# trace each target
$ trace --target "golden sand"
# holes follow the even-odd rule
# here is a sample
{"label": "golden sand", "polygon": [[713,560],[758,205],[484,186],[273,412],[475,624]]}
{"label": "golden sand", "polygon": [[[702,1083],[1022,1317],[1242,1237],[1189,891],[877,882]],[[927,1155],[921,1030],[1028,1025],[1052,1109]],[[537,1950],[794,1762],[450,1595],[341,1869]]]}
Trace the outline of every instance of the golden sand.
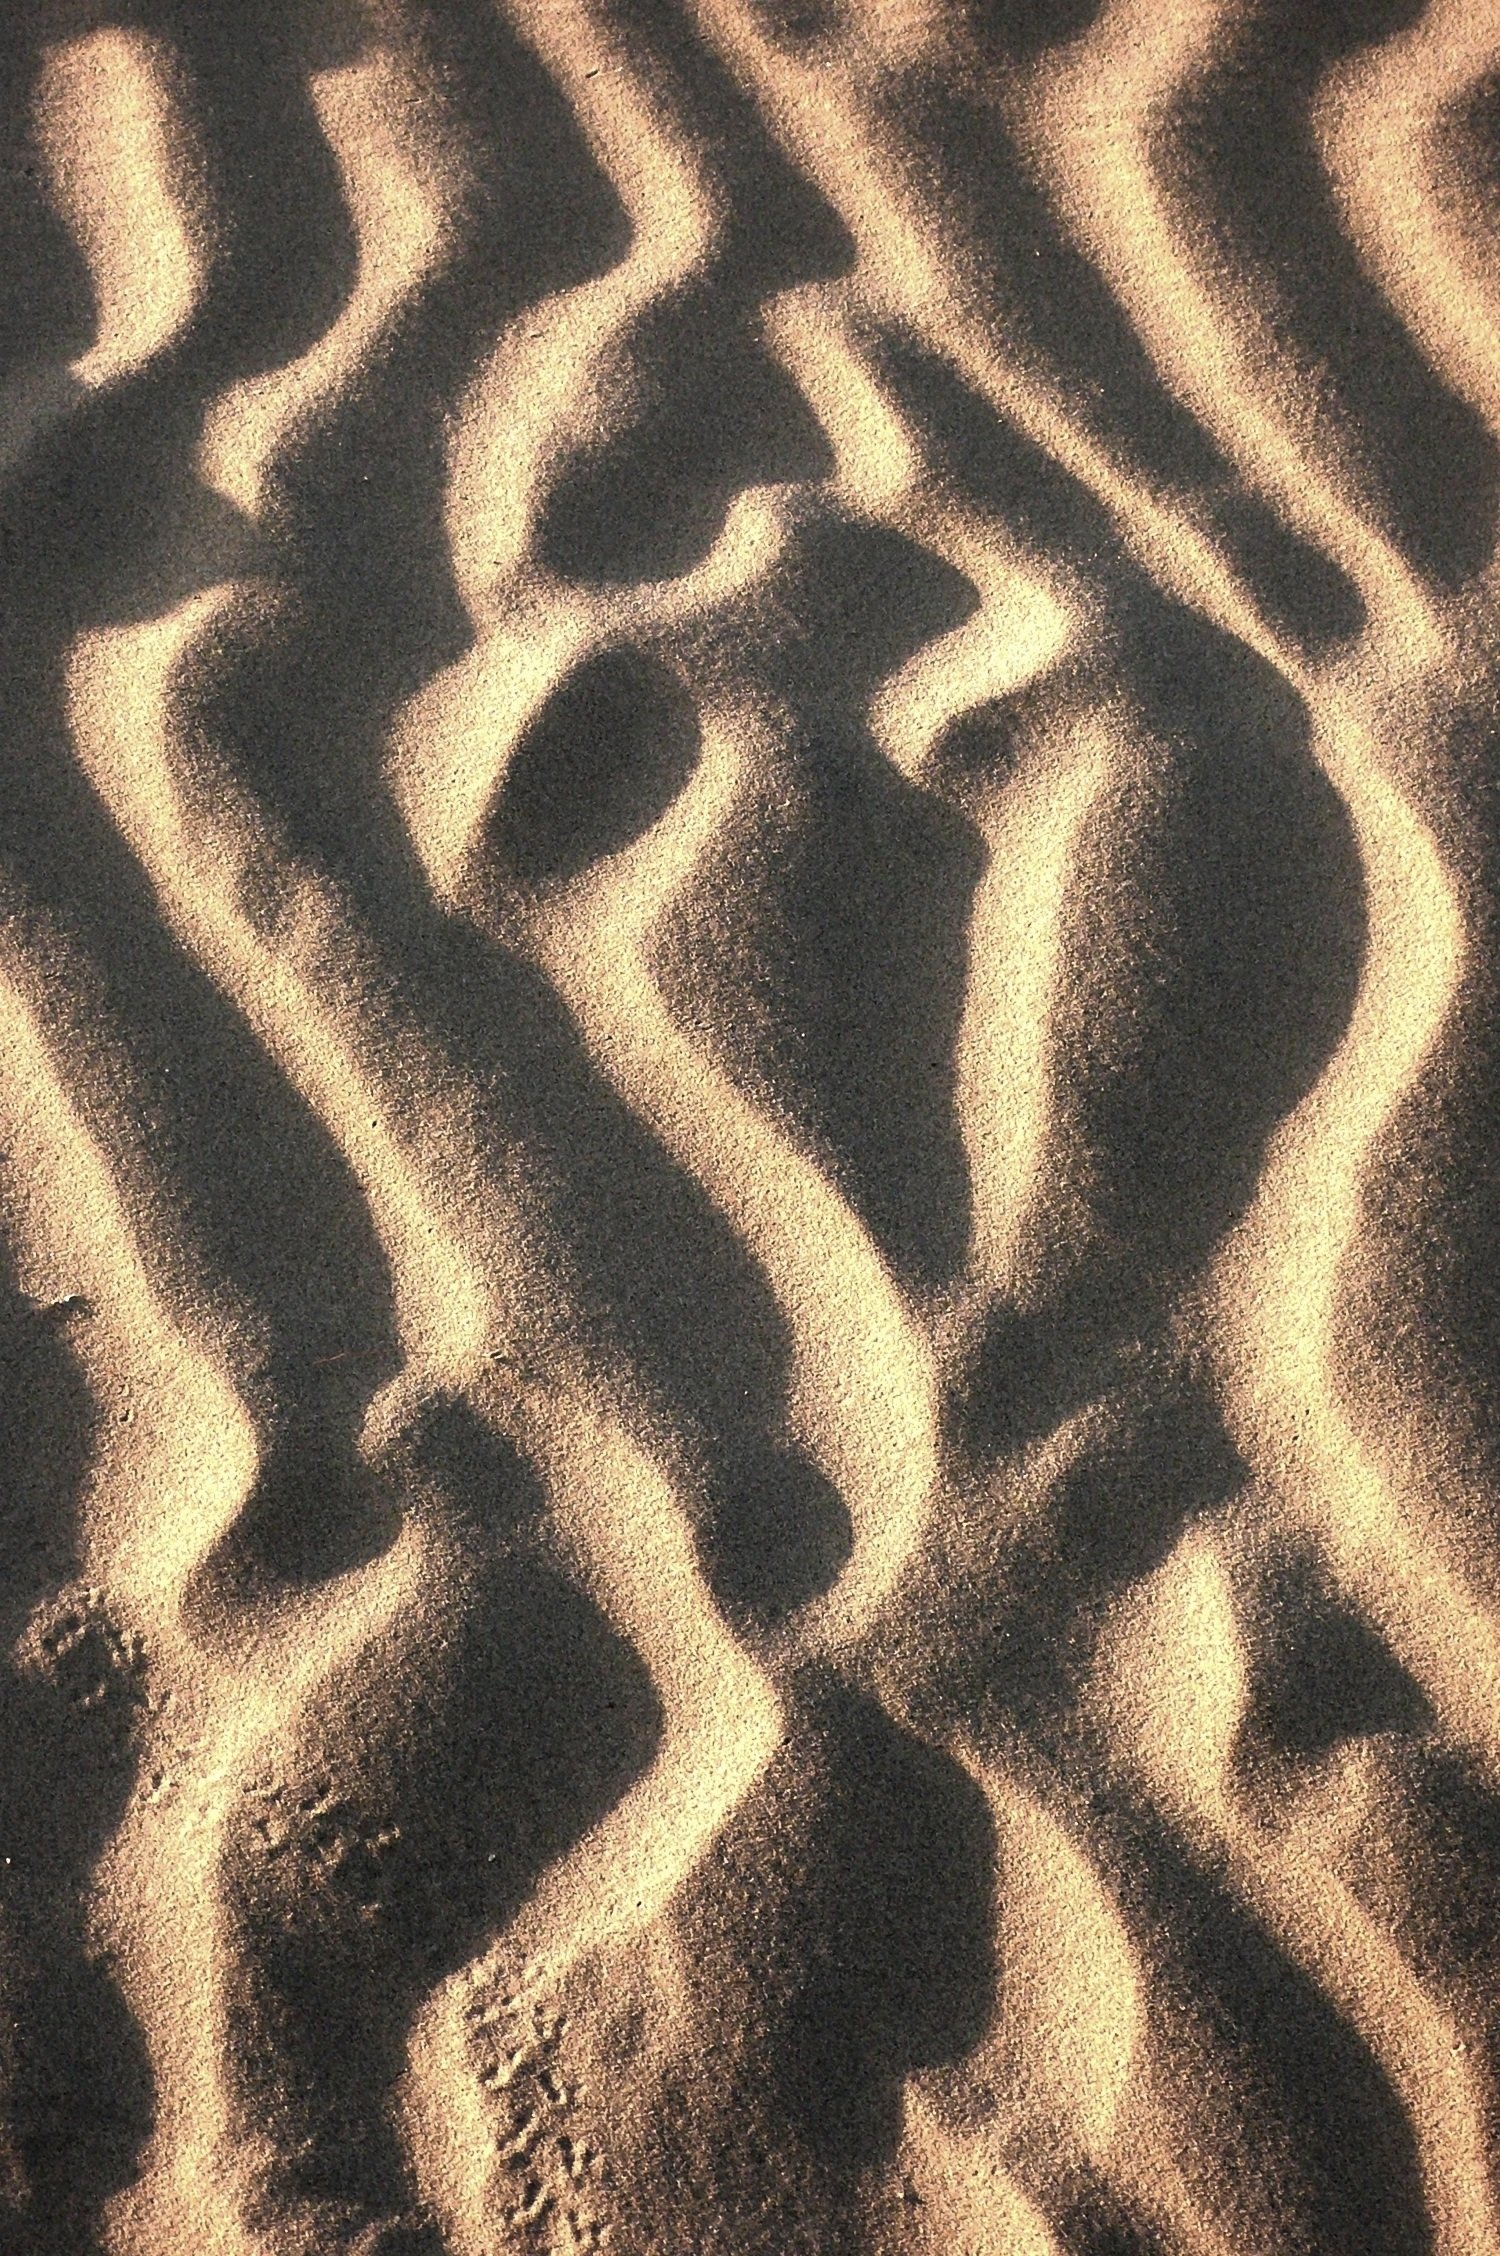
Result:
{"label": "golden sand", "polygon": [[1500,2256],[1500,1144],[1500,590],[1500,5],[1440,0],[38,0],[3,32],[0,661],[10,754],[0,812],[0,1667],[0,2256]]}

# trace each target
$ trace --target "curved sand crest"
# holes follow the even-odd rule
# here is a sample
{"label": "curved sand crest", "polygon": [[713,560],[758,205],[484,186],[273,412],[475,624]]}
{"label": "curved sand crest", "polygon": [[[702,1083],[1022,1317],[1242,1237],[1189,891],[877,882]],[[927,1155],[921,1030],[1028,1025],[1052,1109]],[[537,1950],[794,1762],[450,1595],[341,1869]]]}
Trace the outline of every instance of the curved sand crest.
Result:
{"label": "curved sand crest", "polygon": [[50,12],[14,36],[6,94],[30,138],[5,221],[57,263],[4,336],[5,662],[16,741],[0,984],[11,1503],[9,1861],[0,1871],[0,2215],[25,2249],[414,2250],[1492,2250],[1499,1653],[1487,1240],[1496,445],[1487,213],[1494,38],[1447,6],[1298,11],[1278,0],[796,8],[739,0],[196,11]]}

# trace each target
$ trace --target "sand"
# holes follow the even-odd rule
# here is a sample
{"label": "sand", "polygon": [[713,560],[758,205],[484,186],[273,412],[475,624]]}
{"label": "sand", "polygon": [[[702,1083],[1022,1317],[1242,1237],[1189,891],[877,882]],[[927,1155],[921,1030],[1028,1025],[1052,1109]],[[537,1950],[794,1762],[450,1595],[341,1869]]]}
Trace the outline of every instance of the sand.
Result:
{"label": "sand", "polygon": [[1500,5],[1455,0],[31,0],[0,30],[0,711],[0,2252],[25,2256],[1500,2256],[1500,564]]}

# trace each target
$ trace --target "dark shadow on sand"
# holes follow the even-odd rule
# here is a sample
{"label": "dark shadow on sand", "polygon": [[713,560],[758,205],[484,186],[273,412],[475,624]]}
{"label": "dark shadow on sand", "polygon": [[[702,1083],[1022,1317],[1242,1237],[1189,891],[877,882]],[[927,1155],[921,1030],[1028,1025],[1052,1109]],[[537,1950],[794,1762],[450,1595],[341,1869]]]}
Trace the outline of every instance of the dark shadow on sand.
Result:
{"label": "dark shadow on sand", "polygon": [[[614,1803],[653,1756],[662,1718],[646,1669],[591,1601],[550,1562],[538,1532],[543,1502],[530,1469],[459,1401],[436,1402],[386,1472],[433,1497],[469,1561],[431,1619],[397,1626],[316,1696],[261,1795],[247,1797],[225,1850],[223,1878],[242,1990],[226,2041],[247,2124],[289,2120],[296,2130],[261,2186],[265,2222],[273,2227],[290,2202],[326,2214],[329,2244],[373,2219],[414,2218],[418,2204],[390,2111],[413,2013],[434,1987],[500,1933],[540,1874]],[[441,2244],[412,2227],[411,2250]]]}
{"label": "dark shadow on sand", "polygon": [[[141,2034],[88,1927],[87,1895],[96,1860],[122,1817],[135,1784],[134,1722],[145,1688],[135,1647],[78,1592],[77,1505],[97,1443],[97,1413],[68,1348],[69,1331],[90,1321],[87,1307],[52,1315],[18,1292],[6,1256],[0,1279],[0,1556],[6,1569],[0,1615],[0,1716],[6,1744],[0,1791],[0,2152],[12,2151],[22,2182],[12,2210],[0,2162],[0,2242],[16,2256],[99,2256],[98,2220],[106,2199],[130,2183],[153,2124],[154,2085]],[[34,1612],[40,1618],[23,1660],[16,1652]]]}

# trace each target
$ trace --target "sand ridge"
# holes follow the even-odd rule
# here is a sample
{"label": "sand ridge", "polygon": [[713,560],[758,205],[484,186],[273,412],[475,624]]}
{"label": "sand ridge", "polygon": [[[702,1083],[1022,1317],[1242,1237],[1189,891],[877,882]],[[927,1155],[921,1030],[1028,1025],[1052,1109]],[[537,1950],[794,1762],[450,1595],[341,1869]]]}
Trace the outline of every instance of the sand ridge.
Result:
{"label": "sand ridge", "polygon": [[0,650],[12,747],[0,851],[0,1297],[8,1737],[0,1788],[0,2247],[45,2256],[470,2256],[612,2248],[625,2256],[1498,2256],[1500,1733],[1493,1108],[1497,1074],[1495,140],[1500,18],[1449,0],[317,0],[45,0],[5,32],[7,308],[0,316]]}

